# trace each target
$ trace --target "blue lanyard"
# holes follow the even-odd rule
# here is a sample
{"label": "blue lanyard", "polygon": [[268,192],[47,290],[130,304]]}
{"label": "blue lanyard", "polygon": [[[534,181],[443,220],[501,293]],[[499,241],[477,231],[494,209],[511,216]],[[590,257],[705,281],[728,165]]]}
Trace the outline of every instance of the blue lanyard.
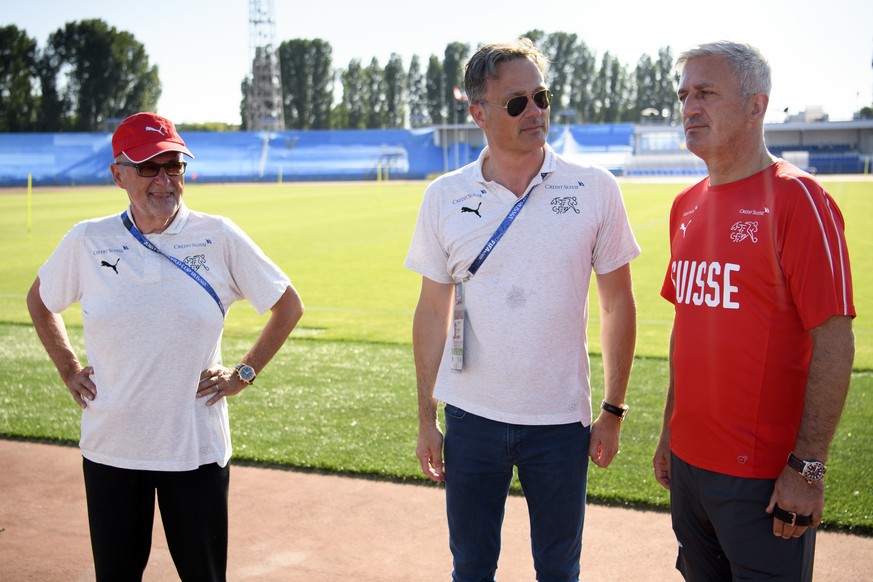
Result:
{"label": "blue lanyard", "polygon": [[165,254],[152,243],[137,229],[128,216],[125,210],[121,215],[121,219],[126,229],[144,246],[148,249],[165,257],[202,286],[213,298],[221,311],[223,317],[226,315],[225,310],[218,295],[209,283],[191,267],[187,264],[172,256]]}
{"label": "blue lanyard", "polygon": [[525,195],[516,202],[502,222],[471,265],[468,270],[467,280],[474,276],[478,270],[488,257],[499,241],[520,212],[536,185],[534,185]]}

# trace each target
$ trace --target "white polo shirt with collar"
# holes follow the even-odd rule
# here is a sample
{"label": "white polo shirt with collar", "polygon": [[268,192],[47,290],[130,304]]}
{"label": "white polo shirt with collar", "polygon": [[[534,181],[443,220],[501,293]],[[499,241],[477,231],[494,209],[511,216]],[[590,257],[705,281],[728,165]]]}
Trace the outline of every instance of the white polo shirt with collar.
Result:
{"label": "white polo shirt with collar", "polygon": [[[163,471],[187,471],[212,462],[225,466],[232,453],[226,399],[207,408],[207,398],[195,399],[200,372],[221,362],[221,341],[224,319],[218,305],[202,286],[165,257],[146,248],[130,234],[118,214],[77,223],[67,234],[39,272],[41,298],[49,310],[58,314],[77,301],[81,306],[88,363],[93,366],[97,396],[82,413],[80,447],[84,457],[94,462],[121,468]],[[175,219],[163,233],[145,235],[158,249],[187,263],[215,289],[226,310],[236,300],[247,299],[260,314],[275,305],[291,281],[230,219],[191,211],[183,204]]]}
{"label": "white polo shirt with collar", "polygon": [[[592,418],[589,357],[587,352],[588,296],[591,273],[608,273],[623,266],[641,253],[631,229],[618,183],[604,167],[575,165],[557,154],[547,143],[543,165],[528,187],[529,199],[474,277],[465,284],[464,363],[461,373],[451,371],[452,333],[446,343],[435,385],[434,398],[491,420],[522,425],[549,425],[579,422],[589,426]],[[481,169],[490,152],[485,148],[476,162],[436,179],[426,190],[405,266],[438,283],[452,283],[464,280],[470,266],[519,198],[497,182],[485,180]]]}

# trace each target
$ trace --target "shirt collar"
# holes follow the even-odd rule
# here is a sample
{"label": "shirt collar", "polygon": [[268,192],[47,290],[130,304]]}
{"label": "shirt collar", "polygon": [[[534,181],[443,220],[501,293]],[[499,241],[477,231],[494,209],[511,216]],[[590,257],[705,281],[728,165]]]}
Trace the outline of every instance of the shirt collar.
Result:
{"label": "shirt collar", "polygon": [[[176,215],[170,225],[160,234],[177,234],[181,232],[187,222],[190,215],[190,211],[185,204],[184,201],[180,201],[180,207]],[[132,223],[139,228],[136,224],[131,206],[129,205],[127,209],[127,214]]]}
{"label": "shirt collar", "polygon": [[[544,145],[545,153],[543,163],[538,173],[531,182],[531,186],[538,184],[544,181],[547,175],[555,171],[557,164],[557,154],[547,141]],[[488,181],[484,178],[483,169],[485,161],[490,155],[489,147],[487,145],[480,153],[475,165],[475,174],[474,178],[481,183],[485,183]]]}

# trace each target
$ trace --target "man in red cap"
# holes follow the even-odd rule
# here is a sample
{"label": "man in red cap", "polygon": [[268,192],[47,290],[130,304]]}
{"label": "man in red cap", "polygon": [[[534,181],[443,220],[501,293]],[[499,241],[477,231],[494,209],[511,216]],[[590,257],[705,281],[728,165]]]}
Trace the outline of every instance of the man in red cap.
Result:
{"label": "man in red cap", "polygon": [[[229,219],[190,211],[182,201],[186,165],[183,156],[194,158],[170,121],[153,113],[139,113],[124,119],[112,137],[114,161],[109,167],[116,184],[128,193],[129,207],[122,213],[78,223],[70,230],[40,271],[26,299],[36,331],[76,403],[82,408],[80,444],[97,580],[140,580],[149,558],[156,493],[168,544],[181,580],[225,580],[227,557],[229,459],[232,455],[226,398],[246,388],[280,348],[304,312],[302,302],[287,276]],[[227,305],[245,298],[260,312],[272,311],[257,341],[234,368],[222,364],[220,343]],[[88,366],[83,365],[71,345],[60,313],[75,301],[81,304]]]}

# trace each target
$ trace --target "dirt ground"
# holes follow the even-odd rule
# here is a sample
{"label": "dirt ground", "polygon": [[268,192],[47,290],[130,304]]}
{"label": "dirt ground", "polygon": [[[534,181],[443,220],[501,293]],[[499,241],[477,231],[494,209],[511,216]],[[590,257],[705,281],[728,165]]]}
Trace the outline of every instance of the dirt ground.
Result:
{"label": "dirt ground", "polygon": [[[442,489],[435,487],[236,465],[231,470],[229,566],[229,581],[286,581],[331,582],[335,581],[426,582],[450,579],[451,563]],[[80,455],[77,448],[0,439],[0,581],[79,582],[94,581]],[[677,549],[667,514],[588,505],[583,545],[582,579],[588,581],[682,581],[673,566]],[[819,533],[814,579],[829,582],[873,581],[873,538],[825,532]],[[509,498],[498,578],[501,582],[534,581],[525,503],[521,497]],[[150,561],[143,578],[148,582],[178,580],[166,546],[158,516]]]}

